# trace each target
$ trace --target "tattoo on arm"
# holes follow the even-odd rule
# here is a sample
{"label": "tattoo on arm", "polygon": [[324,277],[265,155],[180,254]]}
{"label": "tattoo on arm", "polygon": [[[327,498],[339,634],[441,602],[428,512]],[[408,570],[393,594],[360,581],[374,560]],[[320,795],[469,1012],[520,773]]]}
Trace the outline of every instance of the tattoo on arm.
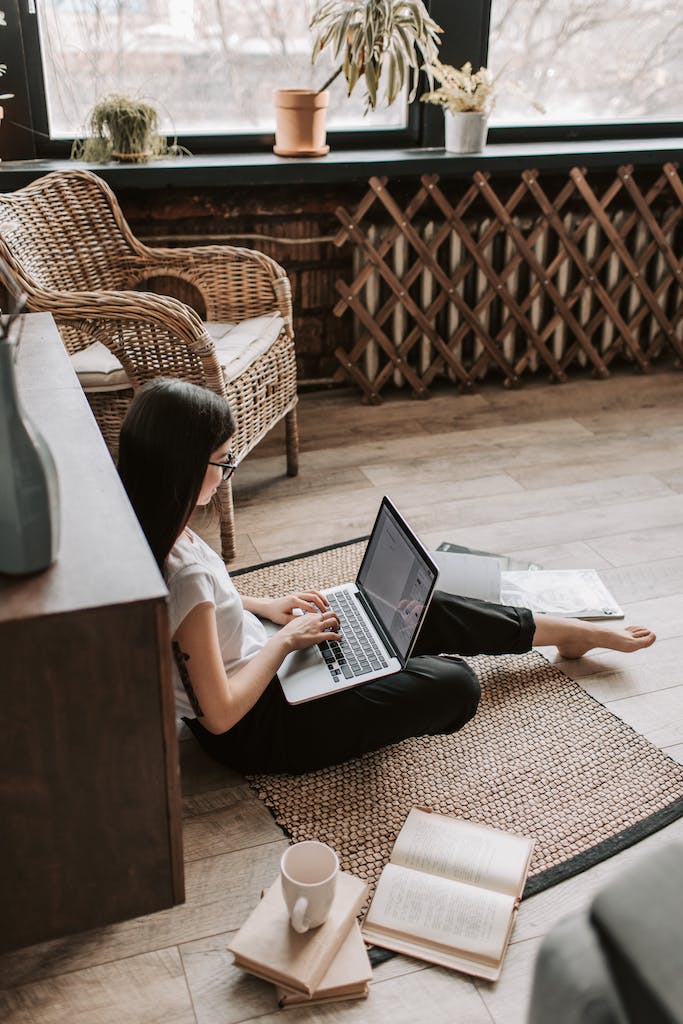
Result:
{"label": "tattoo on arm", "polygon": [[182,651],[177,641],[173,641],[172,646],[173,652],[181,681],[185,690],[195,716],[198,718],[205,717],[193,687],[187,665],[187,663],[190,659],[190,655]]}

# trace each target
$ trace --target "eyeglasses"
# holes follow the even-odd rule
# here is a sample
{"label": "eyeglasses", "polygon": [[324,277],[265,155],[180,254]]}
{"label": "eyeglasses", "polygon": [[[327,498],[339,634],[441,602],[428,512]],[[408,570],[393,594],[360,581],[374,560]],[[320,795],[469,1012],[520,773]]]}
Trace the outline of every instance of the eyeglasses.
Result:
{"label": "eyeglasses", "polygon": [[238,466],[238,462],[232,452],[230,452],[227,457],[227,461],[223,462],[215,462],[209,461],[209,465],[218,467],[222,469],[222,477],[223,481],[229,480]]}

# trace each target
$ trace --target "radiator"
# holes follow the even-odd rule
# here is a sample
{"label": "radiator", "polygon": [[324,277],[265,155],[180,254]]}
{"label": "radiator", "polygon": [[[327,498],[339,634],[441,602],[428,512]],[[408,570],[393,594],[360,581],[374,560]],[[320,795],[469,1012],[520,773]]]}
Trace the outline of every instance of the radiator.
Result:
{"label": "radiator", "polygon": [[[610,297],[621,282],[616,308],[649,358],[656,358],[666,346],[658,320],[644,302],[640,288],[629,278],[626,284],[622,259],[610,245],[597,222],[593,221],[577,243],[585,260],[592,266],[607,246],[609,253],[596,276]],[[572,328],[561,316],[542,287],[530,303],[527,298],[538,279],[524,259],[503,281],[508,295],[522,309],[534,329],[542,335],[547,346],[559,363],[565,360],[575,337]],[[509,319],[509,309],[497,295],[477,311],[477,307],[491,286],[483,270],[473,262],[460,236],[453,230],[437,251],[439,264],[452,278],[463,265],[472,265],[457,286],[457,293],[476,314],[479,324],[495,340],[504,322]],[[679,291],[674,286],[664,257],[647,225],[639,219],[623,240],[629,252],[640,265],[640,271],[667,316],[680,323]],[[489,358],[482,358],[483,344],[452,301],[448,301],[432,321],[440,337],[453,347],[465,369],[480,380],[488,374],[500,374],[500,368]],[[593,287],[585,286],[570,310],[601,356],[608,352],[620,335],[610,315],[600,318],[603,306]],[[472,219],[465,222],[487,264],[500,276],[519,252],[507,232],[498,231],[487,244],[481,244],[492,224],[489,219]],[[522,371],[532,373],[549,370],[518,323],[498,343],[505,360]],[[359,366],[371,383],[388,361],[386,354],[356,317],[354,321],[355,341],[367,341]],[[374,317],[392,293],[379,268],[373,270],[357,298]],[[416,258],[414,248],[404,235],[400,235],[382,260],[401,281]],[[416,323],[403,304],[397,304],[381,327],[397,350]],[[423,268],[408,291],[413,301],[426,313],[442,287],[430,270]],[[424,331],[405,357],[409,366],[423,378],[437,355],[433,341]],[[561,297],[569,301],[583,277],[572,259],[566,257],[551,278]],[[546,269],[561,251],[556,232],[546,225],[533,244],[534,257]],[[658,222],[672,251],[681,252],[680,208],[659,211]],[[422,240],[429,245],[440,225],[432,219],[413,223]],[[365,225],[367,241],[377,250],[391,226]],[[566,230],[572,238],[583,215],[568,213],[561,217]],[[357,247],[353,257],[354,278],[367,266],[367,256]],[[530,218],[520,217],[513,221],[526,238],[535,226]],[[579,347],[566,364],[585,367],[588,361],[585,352]],[[620,231],[628,212],[614,212],[610,221]],[[405,376],[396,368],[391,376],[395,385],[404,386]],[[454,378],[453,370],[441,367],[439,375]],[[633,360],[622,345],[617,358]],[[453,338],[460,327],[464,333],[455,346]]]}

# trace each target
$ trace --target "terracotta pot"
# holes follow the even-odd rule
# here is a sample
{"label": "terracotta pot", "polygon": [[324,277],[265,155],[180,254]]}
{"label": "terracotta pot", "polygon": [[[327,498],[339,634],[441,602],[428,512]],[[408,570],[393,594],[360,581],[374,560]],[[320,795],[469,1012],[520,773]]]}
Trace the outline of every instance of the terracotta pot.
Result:
{"label": "terracotta pot", "polygon": [[274,152],[279,156],[308,157],[322,156],[329,152],[329,147],[326,143],[326,115],[330,93],[326,90],[320,93],[304,89],[282,89],[275,91],[276,125]]}

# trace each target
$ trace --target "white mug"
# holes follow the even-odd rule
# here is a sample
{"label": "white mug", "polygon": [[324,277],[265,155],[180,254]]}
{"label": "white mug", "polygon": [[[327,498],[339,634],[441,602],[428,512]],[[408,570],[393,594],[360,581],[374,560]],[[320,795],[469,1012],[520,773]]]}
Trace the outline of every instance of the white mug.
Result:
{"label": "white mug", "polygon": [[339,866],[337,855],[328,845],[315,841],[304,841],[288,847],[281,859],[281,880],[282,890],[292,926],[298,933],[303,933],[322,924],[328,916],[334,897]]}

